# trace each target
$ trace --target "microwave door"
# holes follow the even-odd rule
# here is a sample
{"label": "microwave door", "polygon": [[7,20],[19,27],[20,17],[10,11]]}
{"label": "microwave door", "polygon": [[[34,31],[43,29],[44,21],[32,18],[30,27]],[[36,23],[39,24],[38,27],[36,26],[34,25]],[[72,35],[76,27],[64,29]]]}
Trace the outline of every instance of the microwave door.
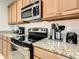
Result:
{"label": "microwave door", "polygon": [[24,19],[27,18],[32,17],[32,8],[29,9],[24,11],[23,11],[21,16],[23,20]]}

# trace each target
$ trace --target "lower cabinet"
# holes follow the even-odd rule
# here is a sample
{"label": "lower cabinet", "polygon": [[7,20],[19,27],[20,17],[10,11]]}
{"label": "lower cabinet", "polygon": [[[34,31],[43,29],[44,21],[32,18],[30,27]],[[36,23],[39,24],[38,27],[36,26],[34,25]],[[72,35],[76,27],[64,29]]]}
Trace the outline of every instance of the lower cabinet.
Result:
{"label": "lower cabinet", "polygon": [[11,39],[12,38],[8,38],[7,37],[8,41],[7,48],[8,46],[7,53],[7,57],[8,59],[12,59],[11,47],[11,41],[10,43]]}
{"label": "lower cabinet", "polygon": [[2,55],[2,39],[0,37],[0,52]]}
{"label": "lower cabinet", "polygon": [[[60,55],[58,55],[53,53],[39,48],[35,47],[34,48],[34,59],[71,59]],[[36,57],[35,58],[35,56],[36,56]]]}
{"label": "lower cabinet", "polygon": [[34,55],[34,59],[41,59],[39,58],[35,56]]}
{"label": "lower cabinet", "polygon": [[3,40],[3,54],[5,59],[7,59],[7,42]]}
{"label": "lower cabinet", "polygon": [[0,37],[0,52],[4,57],[6,59],[12,59],[11,56],[11,49],[10,38],[4,36],[3,35],[1,39]]}

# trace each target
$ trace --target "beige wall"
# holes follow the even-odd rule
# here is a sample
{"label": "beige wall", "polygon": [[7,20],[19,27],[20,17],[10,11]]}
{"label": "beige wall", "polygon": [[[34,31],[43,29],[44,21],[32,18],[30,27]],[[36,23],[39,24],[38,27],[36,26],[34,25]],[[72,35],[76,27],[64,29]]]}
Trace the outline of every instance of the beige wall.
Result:
{"label": "beige wall", "polygon": [[53,23],[57,23],[61,25],[65,25],[66,27],[64,31],[62,32],[65,33],[66,33],[70,31],[75,32],[79,34],[79,19],[71,19],[73,20],[68,20],[56,21],[48,22],[46,21],[33,23],[18,25],[21,26],[27,27],[25,28],[27,29],[31,27],[44,27],[49,29],[50,30],[52,22]]}
{"label": "beige wall", "polygon": [[0,31],[5,30],[10,30],[11,29],[8,24],[8,5],[14,1],[12,0],[7,0],[9,1],[5,0],[0,0]]}

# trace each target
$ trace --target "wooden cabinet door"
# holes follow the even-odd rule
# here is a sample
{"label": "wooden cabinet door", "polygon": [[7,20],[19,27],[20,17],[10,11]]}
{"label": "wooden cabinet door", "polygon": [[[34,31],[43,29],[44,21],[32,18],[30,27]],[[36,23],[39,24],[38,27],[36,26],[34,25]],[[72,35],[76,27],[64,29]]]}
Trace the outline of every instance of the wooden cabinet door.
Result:
{"label": "wooden cabinet door", "polygon": [[3,40],[2,38],[3,42],[2,45],[3,43],[2,47],[3,45],[2,49],[2,53],[5,58],[6,59],[12,59],[11,49],[11,45],[10,41],[11,39],[7,37],[3,36]]}
{"label": "wooden cabinet door", "polygon": [[61,15],[67,15],[72,14],[79,13],[79,0],[60,0],[61,8],[59,8],[63,10],[62,11]]}
{"label": "wooden cabinet door", "polygon": [[70,59],[63,56],[56,54],[50,52],[36,47],[34,47],[34,56],[36,56],[40,58],[41,59]]}
{"label": "wooden cabinet door", "polygon": [[16,24],[17,23],[16,20],[16,3],[15,1],[12,5],[12,13],[11,11],[12,15],[11,18],[12,16],[12,24]]}
{"label": "wooden cabinet door", "polygon": [[59,0],[42,0],[43,4],[43,18],[47,18],[52,17],[59,16]]}
{"label": "wooden cabinet door", "polygon": [[2,45],[3,41],[2,43],[2,38],[0,38],[0,52],[2,55]]}
{"label": "wooden cabinet door", "polygon": [[31,2],[31,0],[23,0],[23,7],[24,7],[30,4]]}
{"label": "wooden cabinet door", "polygon": [[39,58],[35,56],[34,55],[34,59],[41,59]]}
{"label": "wooden cabinet door", "polygon": [[11,47],[11,38],[8,38],[7,36],[7,41],[8,39],[7,44],[7,59],[12,59]]}
{"label": "wooden cabinet door", "polygon": [[5,58],[6,59],[7,59],[7,52],[8,54],[7,49],[7,43],[3,38],[3,55]]}
{"label": "wooden cabinet door", "polygon": [[70,59],[63,56],[52,53],[44,50],[42,50],[43,55],[42,53],[42,59]]}
{"label": "wooden cabinet door", "polygon": [[12,13],[12,9],[10,5],[8,8],[8,24],[11,24]]}
{"label": "wooden cabinet door", "polygon": [[21,16],[21,12],[22,4],[22,0],[17,0],[17,23],[21,23],[22,21]]}

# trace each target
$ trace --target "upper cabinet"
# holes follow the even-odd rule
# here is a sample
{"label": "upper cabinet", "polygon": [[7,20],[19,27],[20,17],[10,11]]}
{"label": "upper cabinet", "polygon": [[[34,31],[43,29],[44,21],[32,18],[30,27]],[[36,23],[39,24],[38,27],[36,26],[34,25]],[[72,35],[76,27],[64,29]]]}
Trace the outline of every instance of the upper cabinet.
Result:
{"label": "upper cabinet", "polygon": [[12,12],[12,8],[13,7],[9,6],[8,11],[8,24],[11,24]]}
{"label": "upper cabinet", "polygon": [[8,7],[8,15],[9,13],[8,18],[8,24],[17,24],[22,23],[21,16],[21,12],[22,4],[22,0],[18,0],[14,2]]}
{"label": "upper cabinet", "polygon": [[14,2],[11,7],[12,7],[12,12],[11,10],[12,14],[11,12],[12,15],[11,18],[12,16],[11,20],[12,24],[16,24],[17,23],[16,18],[16,2]]}
{"label": "upper cabinet", "polygon": [[22,0],[23,2],[23,7],[24,7],[30,4],[32,0]]}
{"label": "upper cabinet", "polygon": [[17,23],[21,23],[22,21],[21,16],[21,12],[22,4],[22,0],[17,0]]}
{"label": "upper cabinet", "polygon": [[63,18],[72,18],[72,15],[75,19],[75,17],[79,17],[79,0],[49,0],[51,1],[47,0],[42,0],[43,4],[43,8],[42,6],[43,10],[43,19],[46,20],[53,20]]}
{"label": "upper cabinet", "polygon": [[16,2],[13,3],[13,4],[8,7],[8,24],[16,24],[17,23],[16,20]]}
{"label": "upper cabinet", "polygon": [[42,6],[43,12],[43,18],[47,19],[51,17],[54,17],[59,16],[59,0],[49,0],[51,1],[47,0],[42,0],[43,4],[43,8]]}
{"label": "upper cabinet", "polygon": [[[42,19],[44,20],[48,20],[48,21],[50,20],[54,20],[62,18],[69,18],[67,17],[72,18],[72,16],[75,17],[79,17],[79,0],[42,0]],[[11,24],[16,24],[23,23],[21,17],[21,8],[26,6],[38,0],[16,0],[14,3],[9,6],[9,18],[8,23]]]}
{"label": "upper cabinet", "polygon": [[62,11],[61,15],[67,15],[72,14],[79,13],[79,0],[61,0],[61,7]]}

